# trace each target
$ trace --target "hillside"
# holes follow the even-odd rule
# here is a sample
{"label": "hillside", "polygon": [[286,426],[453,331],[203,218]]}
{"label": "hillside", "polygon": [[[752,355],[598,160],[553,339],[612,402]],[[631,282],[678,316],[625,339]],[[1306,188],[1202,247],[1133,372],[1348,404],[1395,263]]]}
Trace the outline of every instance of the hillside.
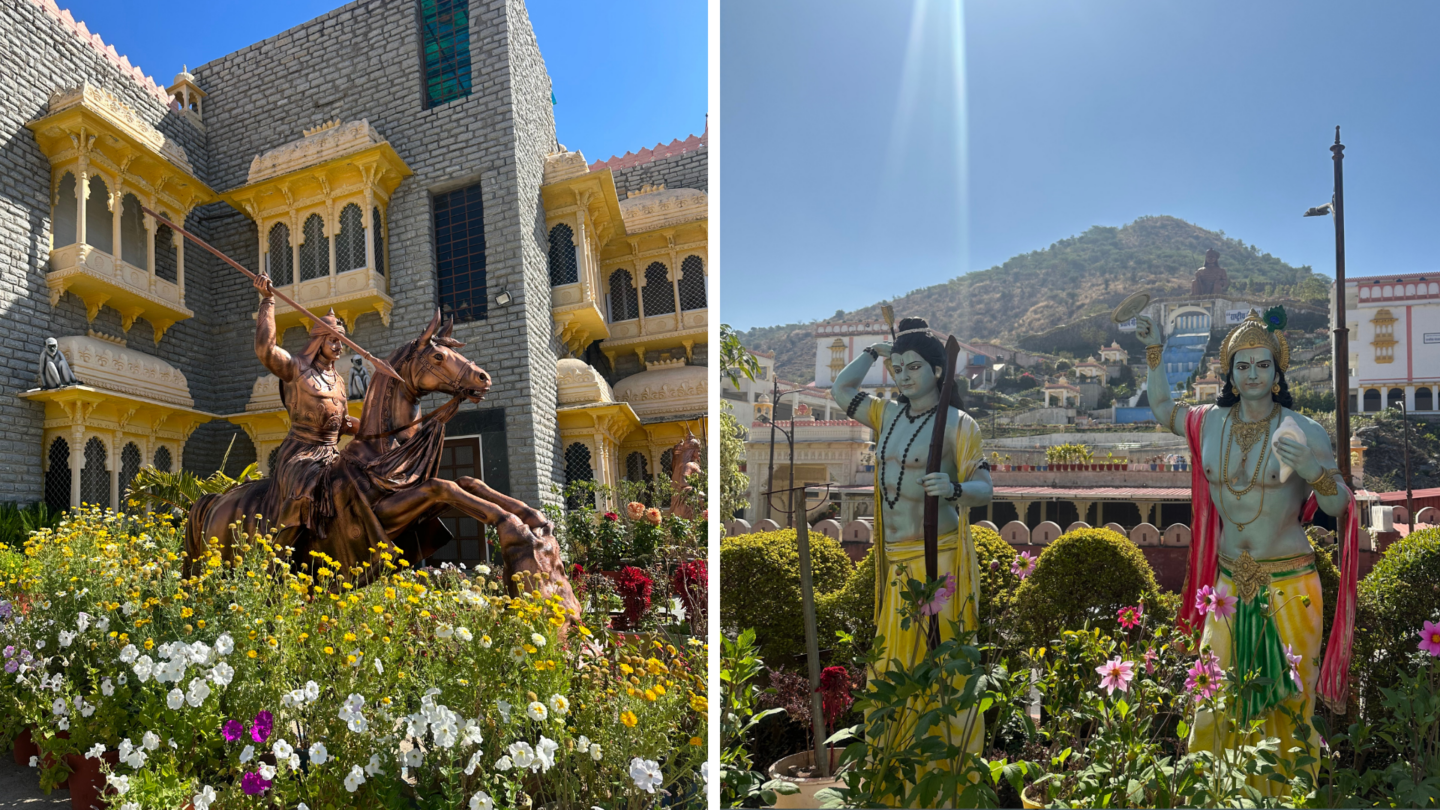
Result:
{"label": "hillside", "polygon": [[[1213,247],[1220,252],[1220,264],[1229,273],[1231,293],[1293,298],[1319,303],[1328,296],[1328,280],[1313,273],[1309,266],[1295,267],[1244,242],[1169,216],[1145,216],[1121,227],[1093,226],[1082,234],[1058,241],[1042,250],[1019,255],[999,265],[901,295],[892,300],[897,317],[922,316],[935,328],[970,340],[992,339],[1012,343],[1109,311],[1129,294],[1143,289],[1155,296],[1187,295],[1196,269],[1204,263],[1204,251]],[[816,323],[880,318],[881,301],[813,323],[756,328],[740,334],[746,347],[775,352],[779,375],[803,383],[813,378],[814,347],[811,333]]]}

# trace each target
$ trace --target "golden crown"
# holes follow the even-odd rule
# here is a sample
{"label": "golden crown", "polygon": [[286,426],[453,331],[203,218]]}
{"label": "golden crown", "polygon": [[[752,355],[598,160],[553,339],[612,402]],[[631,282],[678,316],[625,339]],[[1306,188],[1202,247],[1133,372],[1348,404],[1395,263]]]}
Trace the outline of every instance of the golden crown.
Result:
{"label": "golden crown", "polygon": [[1288,370],[1290,355],[1288,343],[1281,331],[1271,331],[1257,313],[1252,310],[1248,317],[1229,332],[1221,346],[1221,362],[1222,372],[1227,373],[1231,370],[1231,360],[1234,354],[1242,349],[1265,348],[1270,350],[1281,372]]}

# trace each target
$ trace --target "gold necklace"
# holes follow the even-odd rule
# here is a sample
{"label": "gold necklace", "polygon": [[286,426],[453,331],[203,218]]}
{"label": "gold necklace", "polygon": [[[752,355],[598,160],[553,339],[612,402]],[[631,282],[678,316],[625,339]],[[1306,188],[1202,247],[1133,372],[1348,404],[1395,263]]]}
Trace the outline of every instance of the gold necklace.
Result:
{"label": "gold necklace", "polygon": [[[1248,451],[1257,443],[1263,434],[1268,433],[1270,423],[1280,409],[1279,403],[1274,403],[1272,410],[1263,420],[1257,420],[1253,422],[1247,422],[1237,417],[1231,425],[1231,438],[1239,444],[1244,455],[1248,455]],[[1236,408],[1232,408],[1232,414],[1239,406],[1238,402]]]}
{"label": "gold necklace", "polygon": [[[1265,433],[1266,443],[1259,458],[1250,482],[1244,489],[1237,492],[1230,483],[1228,476],[1230,465],[1230,445],[1239,441],[1234,441],[1235,425],[1231,425],[1231,441],[1225,441],[1222,465],[1222,480],[1227,488],[1238,500],[1256,486],[1270,451],[1270,423],[1281,409],[1279,404],[1275,403],[1269,416],[1263,423],[1267,429]],[[1237,530],[1243,531],[1246,526],[1256,521],[1263,513],[1263,507],[1266,491],[1262,486],[1260,501],[1256,515],[1247,521],[1238,522],[1231,519],[1223,499],[1220,499],[1220,506],[1227,520],[1236,526]],[[1246,423],[1236,419],[1236,425],[1261,425],[1261,422]],[[1226,423],[1234,410],[1226,414]],[[1242,463],[1246,454],[1242,451]],[[1222,435],[1226,425],[1222,424]]]}

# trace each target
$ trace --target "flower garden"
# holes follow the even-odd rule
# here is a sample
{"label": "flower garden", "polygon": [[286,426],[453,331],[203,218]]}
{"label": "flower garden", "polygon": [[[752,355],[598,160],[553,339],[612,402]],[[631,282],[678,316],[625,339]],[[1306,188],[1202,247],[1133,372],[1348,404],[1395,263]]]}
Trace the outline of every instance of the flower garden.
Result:
{"label": "flower garden", "polygon": [[[297,561],[269,536],[240,536],[233,566],[213,547],[198,576],[183,577],[182,519],[165,514],[119,514],[88,508],[73,510],[54,528],[34,531],[19,549],[0,546],[0,734],[46,790],[68,783],[75,807],[162,808],[431,808],[700,806],[705,800],[706,644],[691,624],[704,605],[703,523],[642,509],[621,515],[582,508],[554,514],[563,549],[587,571],[574,583],[585,612],[574,618],[526,582],[510,597],[498,569],[451,567],[418,570],[392,547],[373,549],[380,571],[342,570],[322,556]],[[618,569],[599,556],[616,537],[630,545]]]}
{"label": "flower garden", "polygon": [[[1440,804],[1440,572],[1440,529],[1421,530],[1390,546],[1360,587],[1348,707],[1343,715],[1324,710],[1298,721],[1295,744],[1282,745],[1246,707],[1256,692],[1274,687],[1271,679],[1222,671],[1198,637],[1175,629],[1179,597],[1160,589],[1142,553],[1126,537],[1101,529],[1080,529],[1060,537],[1035,558],[1021,555],[985,528],[972,527],[981,574],[979,632],[957,632],[907,670],[881,668],[873,637],[874,555],[853,565],[833,540],[811,533],[817,621],[825,667],[820,690],[835,776],[770,770],[777,761],[812,747],[809,684],[805,671],[794,531],[742,535],[722,541],[722,801],[726,806],[927,807],[1434,807]],[[909,591],[902,613],[910,621],[926,621],[951,596],[944,582],[922,584],[911,571],[896,570]],[[1198,711],[1209,712],[1238,743],[1215,753],[1188,745]],[[1329,621],[1338,581],[1333,545],[1318,531],[1313,536]],[[1201,589],[1201,611],[1232,622],[1236,597],[1224,589]],[[984,738],[980,753],[967,753],[959,743],[982,717]],[[777,583],[756,600],[752,584],[767,579]],[[1295,678],[1298,656],[1287,655],[1288,678]]]}

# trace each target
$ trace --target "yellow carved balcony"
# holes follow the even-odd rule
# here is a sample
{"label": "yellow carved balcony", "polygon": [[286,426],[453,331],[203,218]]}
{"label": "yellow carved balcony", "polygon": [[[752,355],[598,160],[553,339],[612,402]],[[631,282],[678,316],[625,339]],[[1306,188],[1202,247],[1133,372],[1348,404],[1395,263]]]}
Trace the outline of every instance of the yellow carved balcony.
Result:
{"label": "yellow carved balcony", "polygon": [[45,115],[27,124],[51,164],[51,247],[47,280],[53,306],[69,291],[82,299],[92,322],[104,305],[116,309],[127,332],[139,317],[151,322],[157,345],[170,325],[194,315],[184,304],[184,241],[141,211],[142,206],[157,210],[174,221],[182,221],[194,207],[216,200],[215,192],[197,179],[182,147],[162,134],[116,97],[87,84],[51,95]]}
{"label": "yellow carved balcony", "polygon": [[599,266],[602,247],[615,238],[624,236],[625,230],[612,172],[608,169],[591,173],[582,153],[561,151],[547,156],[541,193],[547,219],[550,247],[551,302],[554,332],[575,355],[581,353],[590,343],[610,336],[603,308],[603,287]]}
{"label": "yellow carved balcony", "polygon": [[[224,193],[220,197],[256,222],[262,266],[280,291],[319,315],[331,308],[352,327],[361,315],[374,311],[387,326],[393,305],[388,286],[387,233],[386,213],[389,199],[402,180],[413,174],[403,160],[366,120],[345,123],[333,122],[304,131],[303,137],[254,158],[245,185]],[[298,325],[309,328],[309,319],[279,300],[275,309],[278,330]]]}

